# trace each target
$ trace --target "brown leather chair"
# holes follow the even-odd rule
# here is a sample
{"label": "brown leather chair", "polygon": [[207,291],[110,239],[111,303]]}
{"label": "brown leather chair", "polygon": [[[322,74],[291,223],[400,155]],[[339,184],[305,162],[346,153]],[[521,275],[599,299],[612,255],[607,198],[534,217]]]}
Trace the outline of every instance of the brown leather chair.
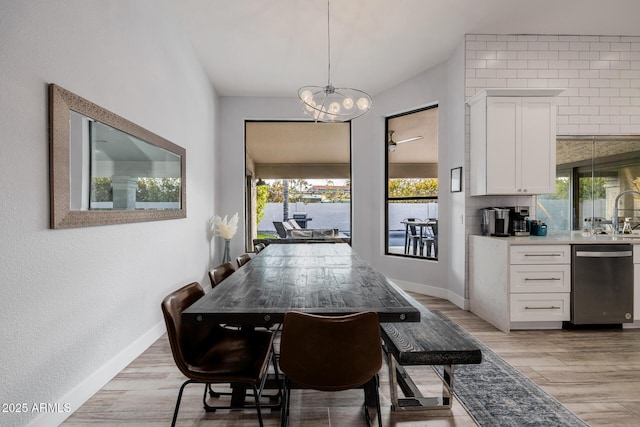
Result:
{"label": "brown leather chair", "polygon": [[247,253],[246,253],[237,257],[236,260],[238,267],[239,268],[246,264],[247,262],[251,261],[251,256]]}
{"label": "brown leather chair", "polygon": [[221,281],[228,277],[236,270],[230,262],[218,266],[214,268],[209,271],[209,277],[211,282],[211,286],[214,287],[218,285]]}
{"label": "brown leather chair", "polygon": [[[365,387],[365,394],[375,399],[379,427],[382,426],[378,385],[378,373],[382,365],[382,347],[378,315],[373,312],[356,313],[352,315],[329,317],[296,312],[285,313],[280,346],[280,368],[285,376],[281,424],[286,427],[288,421],[291,384],[322,391],[337,391]],[[370,424],[369,411],[365,408],[366,420]]]}
{"label": "brown leather chair", "polygon": [[259,243],[254,246],[255,253],[258,253],[262,251],[266,246],[264,243]]}
{"label": "brown leather chair", "polygon": [[[209,323],[187,324],[182,322],[181,315],[183,311],[205,294],[199,283],[193,282],[168,295],[162,302],[161,306],[167,328],[167,332],[174,360],[178,368],[188,379],[180,388],[171,425],[175,425],[183,392],[186,385],[193,383],[205,384],[203,399],[204,408],[208,412],[213,412],[217,409],[233,409],[229,406],[212,406],[207,403],[207,390],[215,383],[243,384],[252,389],[260,426],[263,426],[260,401],[270,360],[273,365],[277,376],[278,371],[273,351],[274,334],[267,331],[242,331],[225,329],[218,325]],[[282,396],[279,390],[278,397]]]}

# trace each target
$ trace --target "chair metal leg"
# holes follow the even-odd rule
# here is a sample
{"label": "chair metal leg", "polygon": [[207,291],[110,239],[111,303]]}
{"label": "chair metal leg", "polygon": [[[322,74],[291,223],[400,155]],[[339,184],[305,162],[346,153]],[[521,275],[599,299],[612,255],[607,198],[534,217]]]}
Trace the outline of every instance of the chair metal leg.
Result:
{"label": "chair metal leg", "polygon": [[255,385],[252,386],[253,390],[258,418],[260,427],[263,427],[263,422],[261,409],[260,404],[260,393]]}
{"label": "chair metal leg", "polygon": [[381,408],[380,404],[379,387],[379,378],[377,374],[364,386],[365,396],[365,402],[364,406],[365,418],[368,426],[371,427],[372,426],[372,422],[369,411],[369,405],[372,396],[376,407],[377,418],[379,427],[382,427]]}
{"label": "chair metal leg", "polygon": [[281,409],[281,427],[286,427],[288,424],[289,409],[290,399],[290,380],[285,376],[283,383],[283,399]]}
{"label": "chair metal leg", "polygon": [[[195,383],[197,381],[192,380],[188,380],[184,382],[180,388],[179,393],[177,399],[171,426],[174,427],[176,423],[178,413],[180,404],[184,389],[187,385],[191,383]],[[205,388],[205,393],[206,391],[206,386]]]}

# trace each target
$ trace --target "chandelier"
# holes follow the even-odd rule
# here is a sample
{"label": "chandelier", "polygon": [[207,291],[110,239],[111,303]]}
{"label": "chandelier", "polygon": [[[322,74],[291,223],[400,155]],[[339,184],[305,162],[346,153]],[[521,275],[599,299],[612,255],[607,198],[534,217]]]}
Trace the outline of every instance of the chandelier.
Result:
{"label": "chandelier", "polygon": [[327,122],[342,122],[357,118],[364,114],[371,108],[372,100],[370,96],[365,92],[357,89],[349,88],[335,88],[331,82],[331,52],[329,0],[327,0],[327,25],[328,47],[328,78],[326,86],[303,86],[298,91],[298,97],[303,103],[303,111],[316,121]]}

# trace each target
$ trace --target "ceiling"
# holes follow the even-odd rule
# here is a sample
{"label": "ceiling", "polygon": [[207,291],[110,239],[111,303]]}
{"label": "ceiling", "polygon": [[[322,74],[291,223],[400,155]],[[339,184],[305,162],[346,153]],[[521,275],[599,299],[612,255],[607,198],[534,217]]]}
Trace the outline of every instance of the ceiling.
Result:
{"label": "ceiling", "polygon": [[[331,81],[337,87],[354,87],[368,92],[374,96],[446,60],[462,42],[465,34],[563,34],[640,36],[640,0],[347,0],[332,0],[331,5]],[[175,14],[184,27],[219,96],[296,96],[298,88],[305,85],[325,85],[327,81],[327,4],[325,0],[169,0]]]}

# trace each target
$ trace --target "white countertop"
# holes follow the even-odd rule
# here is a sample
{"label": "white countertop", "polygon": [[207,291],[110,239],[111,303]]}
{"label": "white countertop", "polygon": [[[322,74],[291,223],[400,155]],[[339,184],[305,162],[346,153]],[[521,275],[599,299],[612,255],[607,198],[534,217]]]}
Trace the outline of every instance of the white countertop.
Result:
{"label": "white countertop", "polygon": [[527,245],[532,244],[640,244],[640,234],[626,235],[618,235],[614,236],[610,235],[583,235],[582,231],[565,232],[549,232],[547,236],[523,236],[519,237],[513,236],[508,237],[480,236],[479,237],[502,240],[512,245],[525,244]]}

